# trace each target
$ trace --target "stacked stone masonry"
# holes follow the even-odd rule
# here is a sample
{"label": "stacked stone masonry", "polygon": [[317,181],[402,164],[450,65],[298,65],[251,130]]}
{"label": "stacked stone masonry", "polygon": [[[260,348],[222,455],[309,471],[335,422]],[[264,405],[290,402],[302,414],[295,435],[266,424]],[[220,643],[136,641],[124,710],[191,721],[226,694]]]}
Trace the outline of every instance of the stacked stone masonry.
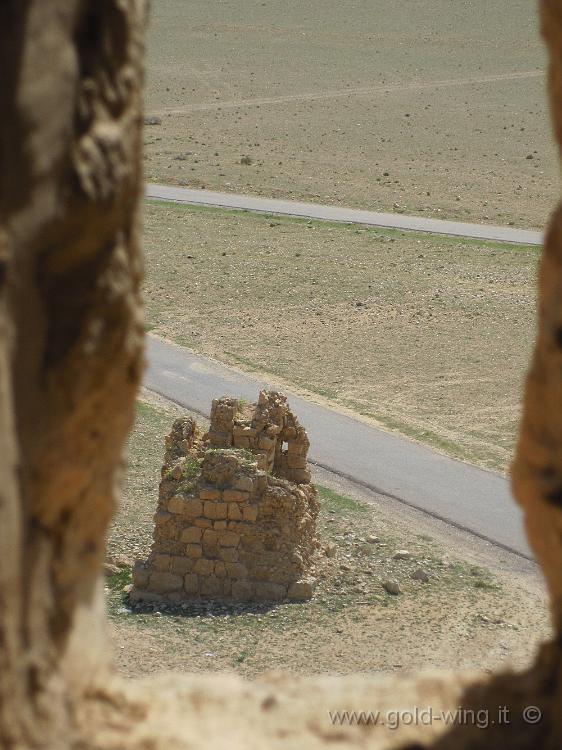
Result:
{"label": "stacked stone masonry", "polygon": [[307,461],[309,442],[305,431],[289,408],[286,397],[278,393],[261,391],[257,404],[245,405],[235,399],[225,397],[212,402],[210,430],[203,437],[191,418],[177,418],[167,439],[151,553],[145,562],[137,562],[134,569],[132,600],[181,602],[189,599],[254,600],[306,600],[313,595],[315,580],[312,573],[315,554],[319,547],[316,535],[318,504]]}

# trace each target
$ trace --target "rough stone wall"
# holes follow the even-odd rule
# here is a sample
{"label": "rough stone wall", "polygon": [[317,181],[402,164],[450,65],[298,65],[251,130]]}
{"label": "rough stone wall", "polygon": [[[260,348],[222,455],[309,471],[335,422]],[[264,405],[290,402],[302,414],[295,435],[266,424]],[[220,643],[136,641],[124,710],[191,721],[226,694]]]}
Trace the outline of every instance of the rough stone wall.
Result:
{"label": "rough stone wall", "polygon": [[[549,587],[554,624],[562,634],[562,206],[558,205],[547,231],[539,272],[538,332],[534,353],[525,388],[524,406],[516,457],[512,470],[513,493],[524,510],[527,534],[532,548],[543,569]],[[554,0],[543,0],[542,5],[542,32],[550,51],[549,84],[550,100],[554,131],[560,148],[562,143],[562,3]]]}
{"label": "rough stone wall", "polygon": [[300,600],[312,597],[315,581],[311,573],[314,554],[318,547],[315,532],[318,505],[307,465],[308,438],[304,429],[290,410],[285,396],[261,391],[257,404],[241,407],[236,399],[224,398],[213,401],[210,431],[201,439],[193,420],[186,418],[176,420],[166,442],[166,452],[155,520],[154,541],[148,561],[135,565],[133,600],[178,602],[193,597],[245,600]]}
{"label": "rough stone wall", "polygon": [[138,245],[137,204],[141,192],[140,131],[143,17],[142,3],[131,0],[107,0],[97,3],[78,0],[3,0],[0,8],[0,362],[0,746],[62,747],[67,742],[73,697],[103,661],[103,602],[98,573],[104,557],[104,533],[115,504],[116,482],[121,469],[121,447],[131,424],[133,401],[142,370],[142,317],[139,300],[141,263]]}
{"label": "rough stone wall", "polygon": [[245,409],[240,410],[238,400],[225,398],[213,401],[211,413],[211,424],[207,439],[214,447],[231,447],[251,450],[257,458],[259,468],[298,484],[309,484],[311,477],[307,462],[307,456],[310,445],[306,432],[288,407],[286,399],[276,393],[261,392],[257,404]]}

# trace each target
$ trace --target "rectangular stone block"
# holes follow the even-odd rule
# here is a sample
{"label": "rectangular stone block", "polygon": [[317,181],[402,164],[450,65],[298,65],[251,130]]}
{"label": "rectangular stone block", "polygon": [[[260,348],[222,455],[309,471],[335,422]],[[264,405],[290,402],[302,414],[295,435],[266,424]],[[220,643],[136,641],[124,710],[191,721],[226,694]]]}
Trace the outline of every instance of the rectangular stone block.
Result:
{"label": "rectangular stone block", "polygon": [[296,469],[305,469],[307,465],[307,461],[305,457],[299,455],[289,454],[287,457],[287,464],[289,468]]}
{"label": "rectangular stone block", "polygon": [[225,562],[234,562],[238,561],[238,550],[233,547],[220,547],[218,553],[220,558]]}
{"label": "rectangular stone block", "polygon": [[192,571],[193,567],[193,558],[189,557],[181,556],[173,556],[172,559],[170,569],[171,572],[177,575],[184,575]]}
{"label": "rectangular stone block", "polygon": [[165,524],[170,520],[172,516],[168,511],[160,510],[155,513],[154,518],[154,522],[156,526],[159,526]]}
{"label": "rectangular stone block", "polygon": [[222,593],[223,597],[227,598],[231,598],[232,583],[231,579],[227,578],[223,578],[222,580],[221,578],[222,589]]}
{"label": "rectangular stone block", "polygon": [[261,492],[265,491],[268,485],[268,477],[266,472],[262,470],[258,470],[256,473],[257,485],[258,491]]}
{"label": "rectangular stone block", "polygon": [[247,522],[241,521],[228,521],[228,529],[240,535],[244,535],[254,530],[253,525]]}
{"label": "rectangular stone block", "polygon": [[183,514],[186,507],[187,502],[185,498],[181,495],[175,495],[169,499],[167,505],[168,511],[173,514]]}
{"label": "rectangular stone block", "polygon": [[149,575],[149,571],[144,562],[138,560],[134,562],[133,571],[133,582],[135,587],[139,589],[144,589],[148,584]]}
{"label": "rectangular stone block", "polygon": [[216,530],[223,530],[227,528],[227,520],[221,519],[223,520],[217,520],[213,522],[213,528]]}
{"label": "rectangular stone block", "polygon": [[219,520],[227,518],[227,508],[226,503],[220,502],[206,501],[204,504],[204,515],[208,518],[214,520]]}
{"label": "rectangular stone block", "polygon": [[203,577],[200,581],[200,591],[201,595],[211,597],[216,597],[222,595],[222,582],[215,575],[211,574],[211,575]]}
{"label": "rectangular stone block", "polygon": [[199,558],[194,567],[194,572],[201,576],[206,576],[211,575],[214,571],[214,564],[215,564],[213,560],[209,560],[205,558]]}
{"label": "rectangular stone block", "polygon": [[304,444],[290,442],[288,445],[287,451],[289,455],[297,455],[301,456],[306,454],[307,450],[307,446]]}
{"label": "rectangular stone block", "polygon": [[248,522],[255,523],[257,519],[258,515],[258,505],[248,505],[243,507],[243,519]]}
{"label": "rectangular stone block", "polygon": [[247,491],[243,491],[232,489],[227,489],[223,491],[223,500],[228,503],[231,502],[246,502],[249,498],[249,494]]}
{"label": "rectangular stone block", "polygon": [[260,449],[263,449],[268,451],[275,447],[276,442],[275,439],[266,435],[262,434],[259,438],[258,444]]}
{"label": "rectangular stone block", "polygon": [[232,432],[233,436],[241,436],[252,437],[257,434],[257,429],[248,426],[238,425],[234,425]]}
{"label": "rectangular stone block", "polygon": [[260,453],[256,455],[257,468],[265,472],[269,468],[270,460],[266,453]]}
{"label": "rectangular stone block", "polygon": [[227,573],[230,578],[237,579],[243,579],[247,578],[247,570],[244,565],[238,563],[234,563],[230,562],[225,564]]}
{"label": "rectangular stone block", "polygon": [[228,506],[228,519],[236,521],[243,519],[243,513],[241,507],[236,503],[230,503]]}
{"label": "rectangular stone block", "polygon": [[182,531],[180,538],[182,542],[187,543],[196,543],[200,542],[202,535],[203,531],[204,530],[196,526],[190,526]]}
{"label": "rectangular stone block", "polygon": [[186,518],[190,519],[194,519],[202,514],[203,506],[202,502],[200,500],[192,498],[188,498],[185,502],[183,509],[183,514]]}
{"label": "rectangular stone block", "polygon": [[223,447],[230,447],[232,444],[232,437],[229,433],[223,432],[211,431],[211,429],[208,433],[209,440],[213,446],[218,448]]}
{"label": "rectangular stone block", "polygon": [[181,589],[183,585],[183,579],[181,576],[167,572],[163,572],[155,571],[150,574],[148,588],[152,591],[163,593],[174,591]]}
{"label": "rectangular stone block", "polygon": [[233,599],[244,601],[252,600],[254,593],[254,588],[253,584],[248,581],[244,580],[237,580],[232,583],[231,595]]}
{"label": "rectangular stone block", "polygon": [[184,551],[185,545],[178,540],[161,539],[155,534],[155,539],[157,544],[157,548],[160,554],[183,555]]}
{"label": "rectangular stone block", "polygon": [[199,496],[202,501],[219,501],[221,498],[221,491],[215,488],[211,487],[205,487],[200,489]]}
{"label": "rectangular stone block", "polygon": [[311,474],[309,470],[305,469],[295,469],[293,472],[293,477],[295,482],[298,483],[306,484],[310,483],[311,478]]}
{"label": "rectangular stone block", "polygon": [[253,477],[247,476],[242,476],[237,478],[234,484],[234,489],[241,491],[250,493],[253,492],[255,484]]}
{"label": "rectangular stone block", "polygon": [[171,562],[171,556],[166,554],[158,554],[151,558],[152,568],[157,571],[169,571]]}
{"label": "rectangular stone block", "polygon": [[213,521],[206,518],[201,517],[199,518],[195,518],[193,522],[195,526],[204,529],[208,528],[212,528],[213,524]]}
{"label": "rectangular stone block", "polygon": [[278,601],[284,599],[287,593],[287,588],[281,585],[269,582],[257,582],[255,585],[255,597],[262,600],[269,600]]}
{"label": "rectangular stone block", "polygon": [[184,576],[184,589],[187,594],[194,595],[198,593],[199,589],[199,584],[197,575],[193,573],[189,573]]}
{"label": "rectangular stone block", "polygon": [[224,578],[226,575],[226,567],[224,562],[222,561],[216,561],[215,563],[214,570],[214,574],[219,578]]}
{"label": "rectangular stone block", "polygon": [[174,481],[168,480],[164,480],[160,482],[159,489],[159,498],[162,499],[171,495],[175,490],[178,484]]}
{"label": "rectangular stone block", "polygon": [[207,529],[203,531],[202,541],[203,545],[210,546],[212,547],[217,545],[218,541],[218,532],[214,529]]}
{"label": "rectangular stone block", "polygon": [[200,558],[202,555],[202,548],[201,544],[187,544],[186,549],[186,555],[191,558]]}
{"label": "rectangular stone block", "polygon": [[312,578],[308,578],[292,583],[288,590],[288,598],[298,601],[306,601],[312,597],[316,586],[316,580]]}
{"label": "rectangular stone block", "polygon": [[219,532],[219,544],[223,547],[237,547],[240,541],[240,535],[230,530],[225,530],[227,531]]}

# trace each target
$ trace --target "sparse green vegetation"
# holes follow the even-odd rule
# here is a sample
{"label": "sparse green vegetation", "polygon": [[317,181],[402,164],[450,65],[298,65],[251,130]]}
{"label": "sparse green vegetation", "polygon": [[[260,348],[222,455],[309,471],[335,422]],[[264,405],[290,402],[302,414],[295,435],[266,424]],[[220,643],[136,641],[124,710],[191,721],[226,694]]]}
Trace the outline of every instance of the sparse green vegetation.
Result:
{"label": "sparse green vegetation", "polygon": [[317,486],[318,495],[322,503],[323,508],[327,511],[348,511],[356,513],[364,513],[368,510],[366,505],[350,498],[342,495],[326,487]]}

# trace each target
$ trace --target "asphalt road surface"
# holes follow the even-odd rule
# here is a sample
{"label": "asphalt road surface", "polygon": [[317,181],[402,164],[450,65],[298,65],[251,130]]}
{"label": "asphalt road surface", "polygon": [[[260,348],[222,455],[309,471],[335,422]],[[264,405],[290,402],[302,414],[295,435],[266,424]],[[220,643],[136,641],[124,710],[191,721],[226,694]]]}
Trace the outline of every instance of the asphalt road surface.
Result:
{"label": "asphalt road surface", "polygon": [[481,224],[473,224],[388,213],[381,213],[340,207],[281,200],[160,185],[150,184],[145,187],[147,198],[197,205],[204,205],[272,214],[292,216],[377,227],[389,228],[520,244],[541,245],[543,240],[542,232]]}
{"label": "asphalt road surface", "polygon": [[[307,429],[311,444],[309,459],[314,463],[375,491],[409,505],[525,557],[532,557],[523,530],[521,513],[511,497],[508,482],[501,476],[446,457],[418,444],[394,434],[385,432],[337,411],[315,404],[283,389],[300,421]],[[208,416],[212,399],[228,394],[255,402],[260,388],[268,387],[268,383],[152,336],[147,337],[148,366],[143,383],[149,389],[191,410]]]}

